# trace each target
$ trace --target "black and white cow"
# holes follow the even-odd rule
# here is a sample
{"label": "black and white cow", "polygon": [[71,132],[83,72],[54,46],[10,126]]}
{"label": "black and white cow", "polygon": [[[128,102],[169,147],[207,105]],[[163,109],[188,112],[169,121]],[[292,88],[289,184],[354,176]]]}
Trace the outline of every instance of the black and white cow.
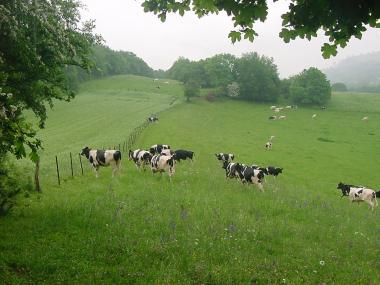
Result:
{"label": "black and white cow", "polygon": [[236,173],[239,177],[242,183],[252,183],[256,185],[257,185],[260,190],[263,190],[263,185],[262,183],[264,180],[265,175],[263,171],[258,169],[254,169],[251,167],[243,165],[237,162],[236,167]]}
{"label": "black and white cow", "polygon": [[275,115],[270,116],[268,119],[271,120],[276,120],[277,118],[277,116]]}
{"label": "black and white cow", "polygon": [[196,154],[192,151],[180,149],[179,150],[175,150],[174,153],[173,157],[176,161],[180,162],[181,160],[185,160],[189,158],[191,160],[193,160],[193,158],[195,155]]}
{"label": "black and white cow", "polygon": [[158,117],[154,116],[152,116],[148,118],[148,122],[152,123],[158,121],[159,120]]}
{"label": "black and white cow", "polygon": [[150,147],[149,151],[152,155],[157,154],[161,154],[162,150],[169,149],[170,149],[170,145],[160,144],[156,144]]}
{"label": "black and white cow", "polygon": [[266,168],[268,173],[267,175],[271,175],[276,177],[283,172],[283,168],[276,167],[272,166],[269,166]]}
{"label": "black and white cow", "polygon": [[235,156],[233,155],[235,154],[227,153],[216,153],[215,155],[217,159],[224,162],[225,161],[233,161]]}
{"label": "black and white cow", "polygon": [[350,201],[353,202],[361,202],[363,201],[367,203],[373,211],[375,206],[379,206],[376,197],[376,193],[374,190],[361,186],[358,187],[354,185],[348,185],[341,182],[337,185],[337,189],[339,189],[343,192],[341,197],[346,196],[348,196]]}
{"label": "black and white cow", "polygon": [[145,166],[150,164],[150,161],[152,157],[152,154],[148,151],[140,149],[139,149],[132,151],[133,150],[129,150],[129,155],[128,153],[129,160],[133,160],[137,168],[140,169],[142,166],[145,171]]}
{"label": "black and white cow", "polygon": [[175,161],[173,157],[174,156],[158,155],[159,154],[152,156],[151,163],[151,169],[153,173],[158,172],[162,173],[163,172],[167,172],[170,180],[171,182],[171,176],[174,174],[175,170],[174,165],[175,167]]}
{"label": "black and white cow", "polygon": [[107,166],[111,165],[113,169],[112,173],[112,177],[114,177],[115,171],[120,170],[121,164],[121,152],[118,150],[103,150],[91,149],[88,147],[84,147],[86,148],[83,148],[80,154],[86,157],[92,165],[96,174],[96,177],[98,177],[98,170],[100,166]]}
{"label": "black and white cow", "polygon": [[239,177],[237,173],[236,172],[236,167],[237,163],[229,162],[227,161],[223,161],[223,163],[222,168],[225,169],[226,178],[237,178]]}

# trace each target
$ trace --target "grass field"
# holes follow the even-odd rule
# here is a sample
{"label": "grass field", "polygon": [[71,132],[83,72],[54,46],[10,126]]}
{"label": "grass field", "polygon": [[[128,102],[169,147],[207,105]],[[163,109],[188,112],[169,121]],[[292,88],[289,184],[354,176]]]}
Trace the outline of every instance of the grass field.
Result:
{"label": "grass field", "polygon": [[[175,149],[181,148],[194,150],[196,154],[194,163],[182,162],[178,164],[171,184],[166,175],[152,175],[150,171],[140,172],[124,156],[122,174],[111,180],[111,169],[101,169],[99,180],[90,171],[67,181],[59,187],[54,185],[54,164],[46,171],[51,174],[45,177],[43,194],[23,198],[12,214],[0,220],[2,235],[0,242],[0,279],[6,284],[249,284],[378,284],[380,277],[380,207],[371,212],[365,204],[351,205],[335,187],[339,181],[365,185],[378,189],[380,185],[378,176],[380,156],[377,145],[380,141],[380,107],[378,94],[352,94],[340,93],[334,95],[326,111],[302,108],[286,112],[287,121],[271,121],[267,119],[271,114],[268,105],[223,100],[212,103],[199,99],[190,103],[179,104],[160,114],[160,122],[147,127],[135,146],[146,148],[155,143],[168,143]],[[118,132],[122,129],[128,130],[153,112],[166,108],[173,97],[180,95],[179,86],[174,83],[147,98],[148,109],[143,113],[135,111],[144,105],[139,92],[148,85],[142,84],[126,94],[120,77],[87,84],[73,105],[61,105],[51,115],[43,135],[46,140],[46,156],[87,145],[116,144],[125,135]],[[267,178],[263,194],[253,186],[244,186],[233,180],[226,181],[220,165],[212,155],[216,152],[234,152],[238,162],[282,166],[285,172],[277,179]],[[264,145],[270,135],[275,135],[273,151],[265,151]],[[93,113],[102,127],[92,128],[91,117]],[[125,101],[125,114],[133,113],[121,124],[124,112],[119,104]],[[93,94],[97,94],[97,104],[89,106]],[[83,127],[77,126],[83,118],[88,118],[87,124]],[[361,121],[362,116],[369,116],[369,122]],[[101,130],[107,131],[107,138],[103,138]],[[66,118],[72,120],[73,128],[67,123]],[[77,107],[79,116],[72,114]],[[310,118],[316,112],[317,118]],[[107,99],[107,104],[99,105]]]}

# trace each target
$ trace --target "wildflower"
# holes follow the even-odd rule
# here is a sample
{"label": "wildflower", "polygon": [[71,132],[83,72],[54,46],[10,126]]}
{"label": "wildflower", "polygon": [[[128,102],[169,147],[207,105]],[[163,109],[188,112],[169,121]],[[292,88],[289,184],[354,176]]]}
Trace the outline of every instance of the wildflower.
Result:
{"label": "wildflower", "polygon": [[321,267],[322,266],[326,265],[325,264],[325,263],[322,259],[320,262]]}

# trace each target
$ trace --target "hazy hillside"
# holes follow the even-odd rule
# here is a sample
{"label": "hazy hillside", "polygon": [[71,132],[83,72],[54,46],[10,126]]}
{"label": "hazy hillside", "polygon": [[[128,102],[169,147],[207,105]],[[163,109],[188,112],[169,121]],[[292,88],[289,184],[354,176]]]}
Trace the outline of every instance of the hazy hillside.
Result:
{"label": "hazy hillside", "polygon": [[353,89],[367,91],[371,91],[380,90],[380,52],[375,52],[373,53],[367,54],[351,57],[344,60],[338,63],[338,64],[331,68],[324,70],[329,80],[333,83],[338,82],[342,82],[346,84],[348,88]]}

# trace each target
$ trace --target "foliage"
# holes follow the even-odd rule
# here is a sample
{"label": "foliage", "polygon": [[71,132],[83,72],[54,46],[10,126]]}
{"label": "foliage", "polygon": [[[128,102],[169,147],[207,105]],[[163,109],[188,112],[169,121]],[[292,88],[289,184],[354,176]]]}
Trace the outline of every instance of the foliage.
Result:
{"label": "foliage", "polygon": [[230,97],[235,98],[239,96],[239,84],[236,82],[232,82],[232,83],[227,85],[227,95]]}
{"label": "foliage", "polygon": [[[337,46],[344,47],[352,37],[361,38],[363,33],[367,30],[367,25],[378,28],[380,27],[380,7],[376,1],[370,0],[357,1],[335,0],[320,0],[314,1],[292,0],[289,6],[289,10],[282,15],[282,30],[279,35],[286,42],[299,38],[310,40],[312,37],[316,37],[319,30],[323,30],[330,43],[325,43],[321,48],[323,56],[326,58],[337,54]],[[224,11],[231,17],[236,29],[230,32],[228,36],[233,43],[242,39],[242,37],[251,41],[258,35],[253,28],[253,24],[259,21],[263,22],[267,19],[268,9],[267,0],[248,1],[226,0],[190,0],[186,1],[164,0],[145,0],[142,5],[145,12],[152,12],[157,15],[162,21],[166,20],[167,13],[173,12],[177,12],[182,16],[187,11],[193,10],[199,17]]]}
{"label": "foliage", "polygon": [[200,94],[200,88],[197,82],[193,80],[190,80],[184,84],[184,96],[185,96],[187,101],[190,101],[190,98],[199,96]]}
{"label": "foliage", "polygon": [[32,110],[39,120],[39,127],[43,127],[46,119],[46,103],[52,108],[54,99],[63,100],[70,100],[74,95],[65,76],[64,67],[72,65],[79,66],[86,69],[90,66],[89,58],[91,45],[101,39],[92,34],[93,22],[80,23],[79,9],[80,5],[76,0],[61,1],[49,1],[45,0],[33,1],[3,1],[0,5],[0,70],[1,108],[6,109],[0,120],[2,131],[0,139],[0,148],[2,152],[11,152],[18,158],[26,156],[26,145],[31,149],[30,156],[33,160],[37,159],[37,149],[41,147],[41,142],[35,138],[35,132],[23,117],[23,112],[28,109]]}
{"label": "foliage", "polygon": [[239,86],[239,97],[249,100],[264,102],[275,102],[279,96],[280,80],[278,76],[277,68],[273,62],[273,59],[264,56],[260,56],[256,53],[249,53],[242,56],[235,64],[236,80]]}
{"label": "foliage", "polygon": [[338,82],[331,85],[331,90],[334,91],[342,91],[344,92],[348,90],[345,84],[340,82]]}
{"label": "foliage", "polygon": [[326,103],[331,97],[331,89],[329,81],[326,79],[326,75],[316,68],[313,67],[303,71],[298,75],[294,77],[291,83],[290,88],[290,99],[295,103],[309,105],[322,105]]}

